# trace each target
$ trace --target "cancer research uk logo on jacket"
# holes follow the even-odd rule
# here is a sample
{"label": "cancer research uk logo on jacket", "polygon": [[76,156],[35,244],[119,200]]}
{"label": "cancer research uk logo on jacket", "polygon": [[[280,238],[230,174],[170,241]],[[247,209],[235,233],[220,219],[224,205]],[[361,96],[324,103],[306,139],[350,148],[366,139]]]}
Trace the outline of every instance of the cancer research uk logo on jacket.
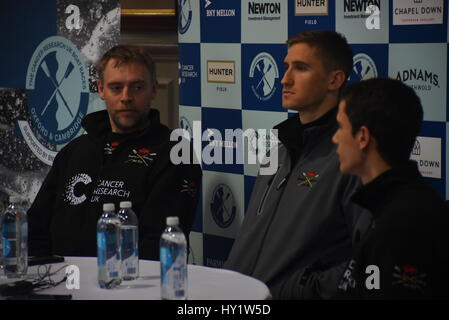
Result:
{"label": "cancer research uk logo on jacket", "polygon": [[[27,72],[26,84],[28,104],[28,109],[31,125],[26,121],[18,120],[18,126],[26,142],[33,153],[44,163],[51,165],[56,154],[54,150],[72,140],[77,135],[81,128],[81,122],[87,111],[89,100],[89,90],[88,79],[89,75],[82,58],[76,47],[66,38],[59,36],[53,36],[44,40],[39,44],[30,60]],[[50,151],[49,146],[53,146]]]}

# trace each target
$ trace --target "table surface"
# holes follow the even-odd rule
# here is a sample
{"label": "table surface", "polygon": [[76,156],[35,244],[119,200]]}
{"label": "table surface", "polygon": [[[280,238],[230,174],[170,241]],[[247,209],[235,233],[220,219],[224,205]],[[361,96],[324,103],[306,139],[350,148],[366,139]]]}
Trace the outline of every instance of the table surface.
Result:
{"label": "table surface", "polygon": [[[121,285],[113,289],[101,289],[98,284],[97,273],[97,257],[65,257],[65,262],[46,265],[51,267],[51,272],[61,270],[51,278],[55,281],[61,281],[65,274],[66,265],[74,265],[78,267],[80,275],[79,288],[69,290],[64,282],[53,288],[45,289],[38,292],[44,294],[71,294],[73,299],[96,300],[130,300],[160,300],[160,266],[159,261],[139,260],[140,277],[136,280],[130,281],[122,281]],[[271,298],[269,290],[265,284],[254,278],[233,271],[188,264],[188,300],[262,300]],[[28,269],[27,279],[37,279],[38,266],[33,266]],[[0,278],[0,283],[12,282],[18,280],[7,279],[3,274]],[[39,270],[43,272],[43,265]]]}

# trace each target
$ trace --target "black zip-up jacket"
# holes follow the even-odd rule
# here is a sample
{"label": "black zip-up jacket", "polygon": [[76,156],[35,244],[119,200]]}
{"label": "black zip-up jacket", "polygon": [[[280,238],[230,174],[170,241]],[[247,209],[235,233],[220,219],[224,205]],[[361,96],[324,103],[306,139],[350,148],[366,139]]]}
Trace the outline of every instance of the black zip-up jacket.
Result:
{"label": "black zip-up jacket", "polygon": [[373,299],[410,299],[449,298],[449,208],[446,203],[434,189],[423,180],[414,161],[409,162],[385,172],[358,190],[353,197],[353,201],[366,208],[372,213],[374,220],[372,227],[356,248],[354,255],[345,272],[339,287],[340,291],[338,298]]}
{"label": "black zip-up jacket", "polygon": [[92,113],[86,116],[81,124],[88,132],[73,140],[58,153],[48,174],[28,213],[29,229],[29,255],[39,255],[56,254],[68,256],[97,256],[96,231],[97,222],[102,213],[102,204],[108,202],[114,203],[118,212],[120,201],[131,201],[139,221],[139,257],[146,259],[159,259],[159,238],[165,226],[167,216],[179,216],[181,227],[188,238],[193,223],[197,201],[198,189],[202,175],[200,166],[183,164],[175,165],[170,161],[170,150],[177,142],[170,142],[170,130],[159,122],[159,112],[153,108],[150,112],[150,126],[139,132],[124,135],[112,134],[107,110]]}
{"label": "black zip-up jacket", "polygon": [[273,175],[258,175],[244,220],[224,267],[252,276],[266,283],[270,290],[274,299],[321,299],[330,298],[336,293],[341,275],[352,252],[352,241],[356,241],[368,226],[370,214],[351,202],[350,198],[360,182],[358,178],[340,173],[338,157],[335,152],[336,146],[331,140],[337,126],[335,117],[337,109],[335,108],[321,118],[303,126],[297,117],[292,117],[276,126],[281,143],[278,149],[269,152],[278,152],[278,171]]}

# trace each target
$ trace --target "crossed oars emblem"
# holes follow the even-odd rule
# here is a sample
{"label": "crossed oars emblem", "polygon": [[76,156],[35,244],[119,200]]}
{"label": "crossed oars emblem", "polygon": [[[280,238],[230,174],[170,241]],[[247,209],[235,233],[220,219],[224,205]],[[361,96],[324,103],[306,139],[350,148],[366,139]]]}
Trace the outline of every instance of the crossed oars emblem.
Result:
{"label": "crossed oars emblem", "polygon": [[257,83],[256,89],[258,89],[258,88],[263,81],[265,80],[265,82],[270,88],[271,91],[272,87],[266,78],[266,74],[271,70],[272,66],[270,63],[266,71],[264,72],[261,70],[259,65],[257,62],[256,66],[257,70],[261,73],[262,73],[262,77],[258,84]]}
{"label": "crossed oars emblem", "polygon": [[69,75],[70,75],[74,68],[74,65],[70,61],[67,67],[63,77],[58,84],[55,80],[51,75],[45,60],[41,63],[41,67],[43,70],[46,76],[50,79],[53,84],[55,89],[46,104],[41,113],[41,117],[44,114],[53,99],[57,93],[58,93],[68,111],[72,118],[74,118],[74,116],[69,107],[67,102],[59,89],[65,79],[67,79]]}

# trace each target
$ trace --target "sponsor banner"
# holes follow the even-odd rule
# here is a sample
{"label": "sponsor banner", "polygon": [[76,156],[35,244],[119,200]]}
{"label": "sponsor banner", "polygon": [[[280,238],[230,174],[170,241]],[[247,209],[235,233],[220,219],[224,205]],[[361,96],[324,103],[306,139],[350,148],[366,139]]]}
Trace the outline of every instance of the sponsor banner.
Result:
{"label": "sponsor banner", "polygon": [[235,240],[207,234],[203,234],[203,248],[204,256],[203,261],[205,266],[217,268],[222,268],[224,264],[227,259],[232,246]]}
{"label": "sponsor banner", "polygon": [[239,175],[228,173],[224,173],[204,171],[203,176],[203,232],[209,234],[231,238],[235,238],[244,216],[244,188],[243,175]]}
{"label": "sponsor banner", "polygon": [[243,174],[244,153],[246,152],[243,142],[242,119],[241,110],[230,110],[214,108],[202,108],[202,166],[203,170],[207,170],[223,172],[230,172],[239,174]]}
{"label": "sponsor banner", "polygon": [[259,152],[270,150],[278,141],[276,134],[271,129],[276,125],[286,120],[287,116],[287,112],[280,112],[258,111],[242,110],[242,118],[243,130],[254,129],[254,132],[250,133],[244,142],[246,151],[244,169],[244,174],[250,176],[257,176],[259,170],[261,159],[257,158],[257,163],[251,163],[247,160],[249,155],[255,157],[263,157]]}
{"label": "sponsor banner", "polygon": [[353,44],[351,46],[353,53],[353,68],[350,76],[348,80],[348,83],[364,80],[377,77],[386,76],[388,75],[388,44],[373,44],[369,45]]}
{"label": "sponsor banner", "polygon": [[201,1],[195,0],[178,0],[178,38],[180,43],[196,43],[200,41],[200,25],[199,8]]}
{"label": "sponsor banner", "polygon": [[341,1],[336,1],[336,30],[344,34],[349,43],[387,43],[389,34],[389,0],[343,0]]}
{"label": "sponsor banner", "polygon": [[335,30],[335,2],[339,1],[325,0],[316,0],[312,1],[302,0],[295,0],[293,1],[288,1],[288,36],[289,38],[303,31],[319,29],[326,29]]}
{"label": "sponsor banner", "polygon": [[443,24],[444,0],[428,0],[422,1],[400,0],[393,0],[393,6],[392,10],[393,18],[392,25],[416,25],[439,24]]}
{"label": "sponsor banner", "polygon": [[201,74],[200,51],[200,44],[187,44],[179,43],[180,57],[178,64],[179,72],[179,80],[180,104],[184,105],[199,106],[201,105]]}
{"label": "sponsor banner", "polygon": [[241,6],[240,1],[216,0],[209,0],[205,1],[201,1],[200,8],[200,13],[201,21],[200,25],[201,33],[201,42],[205,43],[209,42],[214,43],[240,43],[241,39]]}
{"label": "sponsor banner", "polygon": [[[402,8],[398,6],[395,7],[395,3],[392,4],[392,9],[390,12],[390,20],[391,18],[389,41],[391,43],[430,43],[447,42],[448,38],[447,10],[444,6],[447,6],[447,1],[425,0],[427,1],[401,1],[397,3],[400,4],[408,2],[407,9]],[[438,2],[445,3],[440,13]]]}
{"label": "sponsor banner", "polygon": [[217,107],[233,109],[241,109],[241,49],[239,44],[212,44],[202,43],[200,52],[201,56],[201,70],[204,70],[201,74],[201,102],[203,107]]}
{"label": "sponsor banner", "polygon": [[424,110],[424,120],[431,121],[441,121],[446,119],[447,75],[447,44],[389,44],[389,70],[388,75],[392,78],[400,80],[413,88],[421,99]]}
{"label": "sponsor banner", "polygon": [[419,170],[424,177],[434,178],[441,179],[442,159],[441,155],[442,143],[442,138],[426,137],[418,136],[415,142],[412,153],[410,158],[414,160],[418,163]]}
{"label": "sponsor banner", "polygon": [[242,109],[281,111],[285,111],[282,107],[282,86],[281,81],[284,69],[283,64],[283,60],[287,52],[287,47],[285,44],[273,45],[242,44]]}
{"label": "sponsor banner", "polygon": [[242,43],[285,43],[288,37],[287,27],[288,29],[288,2],[280,0],[246,0],[241,1],[242,23]]}

